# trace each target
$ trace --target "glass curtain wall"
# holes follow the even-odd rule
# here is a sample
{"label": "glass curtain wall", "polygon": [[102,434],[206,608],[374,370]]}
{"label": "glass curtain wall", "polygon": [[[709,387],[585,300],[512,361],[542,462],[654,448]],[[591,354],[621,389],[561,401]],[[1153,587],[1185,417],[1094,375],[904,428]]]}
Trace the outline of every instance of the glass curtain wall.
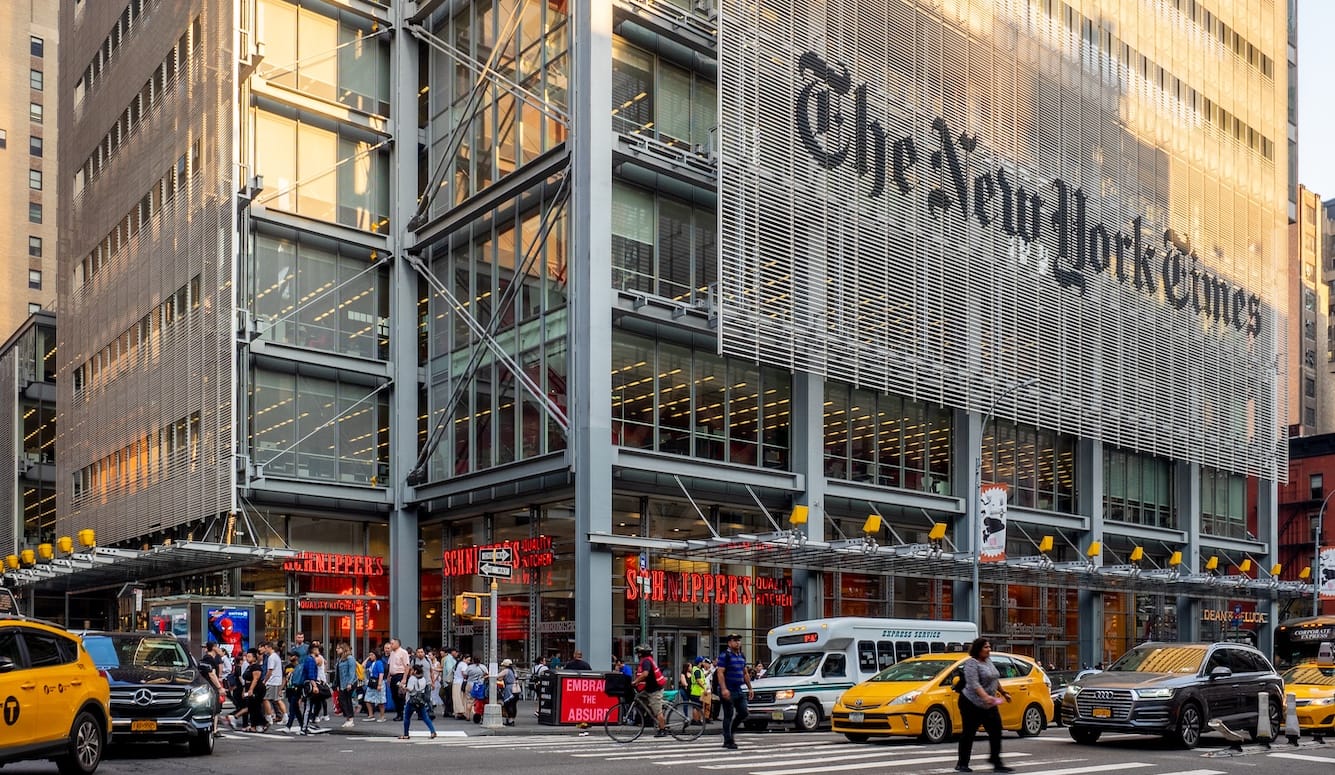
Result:
{"label": "glass curtain wall", "polygon": [[282,0],[257,0],[259,28],[264,33],[265,55],[256,69],[258,74],[270,82],[365,113],[386,116],[389,111],[390,71],[386,30],[362,16],[340,11],[325,3]]}
{"label": "glass curtain wall", "polygon": [[950,494],[952,411],[944,407],[923,404],[903,397],[878,393],[828,381],[825,386],[825,472],[828,477],[941,494]]}
{"label": "glass curtain wall", "polygon": [[1173,462],[1165,458],[1112,448],[1104,448],[1104,514],[1108,520],[1159,527],[1178,528],[1178,517],[1174,496]]}
{"label": "glass curtain wall", "polygon": [[251,373],[251,455],[256,464],[263,465],[265,475],[361,485],[384,486],[389,474],[388,420],[389,414],[387,391],[335,379],[322,379],[306,375],[271,371],[257,368]]}
{"label": "glass curtain wall", "polygon": [[1019,506],[1070,513],[1075,513],[1077,438],[1037,428],[993,419],[982,442],[982,481],[986,483],[1003,483],[1009,485],[1009,503]]}
{"label": "glass curtain wall", "polygon": [[1247,482],[1244,476],[1209,467],[1202,467],[1200,485],[1201,532],[1208,535],[1231,538],[1244,539],[1248,538],[1247,523]]}
{"label": "glass curtain wall", "polygon": [[612,111],[614,131],[651,139],[672,147],[703,155],[709,154],[715,147],[714,129],[717,123],[717,87],[713,78],[695,73],[687,68],[632,44],[619,35],[613,38],[613,62]]}
{"label": "glass curtain wall", "polygon": [[714,208],[694,205],[614,179],[611,216],[613,285],[617,290],[634,291],[692,304],[707,301],[717,281],[717,216]]}

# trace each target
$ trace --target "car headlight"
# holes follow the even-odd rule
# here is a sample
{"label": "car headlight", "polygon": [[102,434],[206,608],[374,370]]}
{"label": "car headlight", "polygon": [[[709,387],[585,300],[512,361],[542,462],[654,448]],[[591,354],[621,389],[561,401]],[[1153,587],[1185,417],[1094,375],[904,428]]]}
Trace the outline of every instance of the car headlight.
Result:
{"label": "car headlight", "polygon": [[207,686],[199,686],[190,692],[189,697],[189,701],[192,705],[201,706],[211,705],[213,701],[213,692],[211,688]]}
{"label": "car headlight", "polygon": [[795,690],[789,689],[775,691],[775,699],[778,701],[789,700],[793,698],[795,694]]}
{"label": "car headlight", "polygon": [[1082,691],[1082,687],[1075,685],[1071,685],[1067,687],[1066,693],[1067,695],[1073,698],[1076,696]]}
{"label": "car headlight", "polygon": [[895,698],[890,704],[908,704],[914,702],[920,695],[922,691],[915,690]]}
{"label": "car headlight", "polygon": [[1134,696],[1138,699],[1170,699],[1174,694],[1175,690],[1171,688],[1156,688],[1154,689],[1143,689],[1133,690]]}
{"label": "car headlight", "polygon": [[1322,706],[1335,704],[1335,695],[1330,697],[1320,698],[1315,698],[1310,701],[1308,705],[1317,705]]}

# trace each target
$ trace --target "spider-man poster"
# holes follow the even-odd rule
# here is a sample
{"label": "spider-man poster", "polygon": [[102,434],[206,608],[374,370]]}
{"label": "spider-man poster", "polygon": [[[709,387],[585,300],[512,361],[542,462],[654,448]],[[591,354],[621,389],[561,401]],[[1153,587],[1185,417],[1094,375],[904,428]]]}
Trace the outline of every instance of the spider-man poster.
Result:
{"label": "spider-man poster", "polygon": [[238,656],[250,647],[250,624],[251,610],[246,608],[209,609],[206,640],[217,642],[229,655]]}

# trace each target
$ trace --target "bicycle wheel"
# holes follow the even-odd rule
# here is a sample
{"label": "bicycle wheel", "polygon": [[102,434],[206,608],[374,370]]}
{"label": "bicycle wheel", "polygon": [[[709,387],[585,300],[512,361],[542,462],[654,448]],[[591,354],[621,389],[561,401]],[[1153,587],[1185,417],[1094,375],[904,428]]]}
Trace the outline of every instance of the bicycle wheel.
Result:
{"label": "bicycle wheel", "polygon": [[665,717],[668,731],[676,739],[682,741],[692,741],[700,737],[704,731],[703,717],[700,713],[701,706],[692,702],[673,703],[665,709]]}
{"label": "bicycle wheel", "polygon": [[629,743],[639,738],[645,730],[647,714],[630,701],[623,700],[616,705],[609,708],[604,720],[604,727],[608,737],[619,743]]}

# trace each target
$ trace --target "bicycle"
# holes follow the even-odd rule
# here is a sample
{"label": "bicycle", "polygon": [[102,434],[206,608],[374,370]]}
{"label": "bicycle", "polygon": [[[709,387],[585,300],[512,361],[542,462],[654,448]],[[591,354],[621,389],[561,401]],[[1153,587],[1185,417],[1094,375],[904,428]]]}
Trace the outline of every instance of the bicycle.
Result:
{"label": "bicycle", "polygon": [[[618,699],[617,703],[607,709],[603,724],[609,738],[620,743],[628,743],[638,739],[650,725],[657,727],[657,720],[646,700],[648,693],[635,691],[628,677],[620,673],[610,673],[605,676],[604,693]],[[678,741],[692,741],[700,737],[704,731],[703,717],[700,721],[693,720],[692,703],[664,703],[663,710],[667,731]]]}

